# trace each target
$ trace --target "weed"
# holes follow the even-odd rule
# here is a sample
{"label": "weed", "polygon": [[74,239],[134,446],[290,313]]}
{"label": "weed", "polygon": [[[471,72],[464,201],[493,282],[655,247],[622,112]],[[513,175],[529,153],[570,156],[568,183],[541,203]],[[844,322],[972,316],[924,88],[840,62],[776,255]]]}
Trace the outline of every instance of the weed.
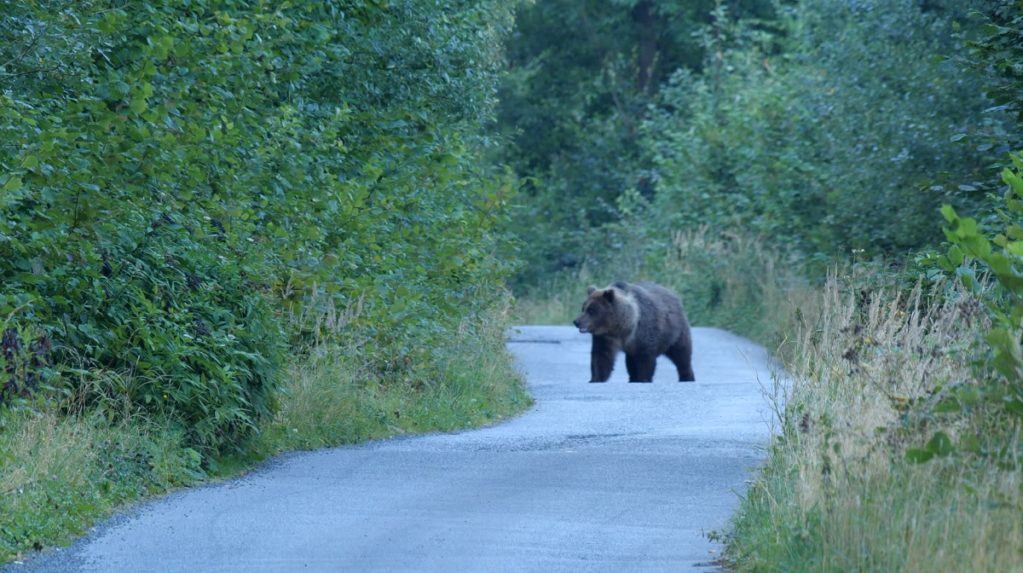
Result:
{"label": "weed", "polygon": [[[976,302],[966,295],[925,297],[919,287],[907,293],[881,289],[864,292],[862,276],[831,277],[817,295],[815,312],[804,312],[786,363],[793,382],[784,409],[782,432],[773,443],[767,464],[753,482],[737,514],[728,556],[738,571],[1011,571],[1023,567],[1023,491],[1019,469],[1005,468],[979,456],[936,457],[927,464],[913,463],[905,454],[915,444],[924,444],[938,426],[950,445],[970,419],[946,420],[925,413],[946,387],[974,383],[970,350],[986,320],[976,312]],[[1017,436],[990,436],[991,441],[1020,440]]]}
{"label": "weed", "polygon": [[86,530],[97,519],[107,515],[121,503],[205,478],[198,453],[184,446],[184,432],[168,424],[139,415],[112,424],[99,413],[67,415],[54,409],[39,411],[22,409],[7,411],[0,418],[0,515],[5,516],[0,526],[0,562],[11,560],[31,550],[69,541]]}

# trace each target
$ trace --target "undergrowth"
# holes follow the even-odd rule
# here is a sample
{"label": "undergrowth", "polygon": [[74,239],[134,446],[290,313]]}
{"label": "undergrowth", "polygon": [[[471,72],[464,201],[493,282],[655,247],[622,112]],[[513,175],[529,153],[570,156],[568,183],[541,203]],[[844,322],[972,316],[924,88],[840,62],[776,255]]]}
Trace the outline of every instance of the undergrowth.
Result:
{"label": "undergrowth", "polygon": [[26,551],[69,542],[75,536],[82,534],[97,518],[108,514],[120,504],[201,480],[207,475],[200,465],[200,454],[184,445],[184,432],[140,415],[113,423],[98,413],[66,415],[54,409],[39,411],[23,410],[3,412],[0,419],[0,563],[23,556]]}
{"label": "undergrowth", "polygon": [[330,343],[317,343],[303,359],[294,363],[289,370],[278,414],[262,433],[258,447],[261,453],[268,454],[297,449],[311,449],[391,436],[410,432],[451,431],[489,423],[526,409],[531,401],[504,345],[503,331],[495,325],[464,323],[453,337],[431,353],[431,359],[390,377],[384,377],[370,369],[355,349]]}

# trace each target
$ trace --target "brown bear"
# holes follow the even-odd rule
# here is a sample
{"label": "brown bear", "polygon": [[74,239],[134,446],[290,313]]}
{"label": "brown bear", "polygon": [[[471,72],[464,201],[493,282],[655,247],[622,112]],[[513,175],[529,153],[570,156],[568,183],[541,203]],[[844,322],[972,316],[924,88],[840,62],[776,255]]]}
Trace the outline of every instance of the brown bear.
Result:
{"label": "brown bear", "polygon": [[618,351],[624,351],[630,382],[652,382],[658,355],[666,355],[677,367],[680,382],[695,381],[691,360],[692,344],[690,327],[679,297],[669,290],[653,283],[630,284],[623,282],[616,282],[604,289],[589,287],[587,299],[582,308],[582,313],[573,323],[583,333],[592,333],[591,382],[606,382],[612,372]]}

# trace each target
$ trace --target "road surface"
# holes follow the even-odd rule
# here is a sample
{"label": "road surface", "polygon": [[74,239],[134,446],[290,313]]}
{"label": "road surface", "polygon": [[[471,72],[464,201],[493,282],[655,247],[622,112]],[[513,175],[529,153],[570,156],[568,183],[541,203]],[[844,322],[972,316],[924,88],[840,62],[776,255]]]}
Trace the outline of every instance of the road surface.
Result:
{"label": "road surface", "polygon": [[492,427],[460,433],[401,438],[314,452],[285,455],[241,479],[179,492],[137,507],[102,524],[70,548],[52,551],[4,571],[199,572],[329,571],[346,572],[578,572],[715,571],[718,546],[706,533],[725,528],[753,467],[761,460],[770,432],[771,411],[764,391],[771,386],[772,366],[762,347],[719,329],[694,328],[695,383],[678,383],[673,365],[661,357],[653,384],[629,384],[622,356],[609,383],[589,385],[589,337],[567,327],[521,327],[514,330],[509,344],[528,380],[537,405],[527,413]]}

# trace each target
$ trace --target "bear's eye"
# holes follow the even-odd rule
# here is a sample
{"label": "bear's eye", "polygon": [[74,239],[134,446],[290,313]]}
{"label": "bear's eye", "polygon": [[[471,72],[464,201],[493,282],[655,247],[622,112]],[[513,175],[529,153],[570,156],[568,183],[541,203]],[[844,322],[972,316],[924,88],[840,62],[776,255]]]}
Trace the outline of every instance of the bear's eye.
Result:
{"label": "bear's eye", "polygon": [[595,310],[592,306],[590,307],[585,309],[586,314],[591,315],[595,314]]}

